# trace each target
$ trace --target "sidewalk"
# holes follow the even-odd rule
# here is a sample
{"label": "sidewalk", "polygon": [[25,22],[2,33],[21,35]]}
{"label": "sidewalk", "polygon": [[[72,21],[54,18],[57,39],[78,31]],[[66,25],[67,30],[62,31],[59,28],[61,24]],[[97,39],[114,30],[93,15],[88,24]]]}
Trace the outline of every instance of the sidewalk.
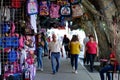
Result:
{"label": "sidewalk", "polygon": [[99,73],[96,71],[95,71],[92,73],[87,70],[82,64],[81,60],[79,61],[80,63],[78,67],[78,74],[76,74],[72,73],[72,69],[70,64],[70,60],[68,59],[63,58],[65,59],[61,59],[60,67],[59,72],[54,75],[52,75],[51,63],[49,59],[46,57],[43,58],[44,66],[44,71],[42,72],[37,70],[36,79],[34,80],[100,80]]}

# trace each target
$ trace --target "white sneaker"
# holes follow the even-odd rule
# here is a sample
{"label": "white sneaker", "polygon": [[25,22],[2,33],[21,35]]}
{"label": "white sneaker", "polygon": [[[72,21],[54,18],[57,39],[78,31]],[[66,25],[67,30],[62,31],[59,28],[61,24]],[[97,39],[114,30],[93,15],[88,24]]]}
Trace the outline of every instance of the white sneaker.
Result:
{"label": "white sneaker", "polygon": [[73,74],[75,71],[75,67],[73,67],[72,70]]}
{"label": "white sneaker", "polygon": [[39,69],[42,71],[43,71],[43,68]]}
{"label": "white sneaker", "polygon": [[75,74],[77,74],[78,73],[76,69]]}
{"label": "white sneaker", "polygon": [[75,70],[75,67],[71,68],[74,70]]}

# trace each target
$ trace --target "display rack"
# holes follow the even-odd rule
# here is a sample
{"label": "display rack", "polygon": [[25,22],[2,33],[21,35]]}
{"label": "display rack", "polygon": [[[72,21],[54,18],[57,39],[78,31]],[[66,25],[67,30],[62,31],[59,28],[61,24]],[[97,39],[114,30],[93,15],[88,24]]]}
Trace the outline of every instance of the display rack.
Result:
{"label": "display rack", "polygon": [[21,28],[19,24],[21,19],[22,21],[24,18],[24,8],[22,7],[26,7],[22,5],[23,3],[23,1],[21,0],[1,0],[0,3],[0,12],[1,10],[0,17],[0,29],[1,27],[0,32],[0,76],[1,74],[0,80],[14,80],[11,78],[15,77],[13,78],[17,77],[16,78],[15,80],[22,80],[22,72],[20,66],[21,68],[20,64],[20,60],[19,45],[19,35],[21,35],[21,33],[20,33],[22,29],[22,26]]}

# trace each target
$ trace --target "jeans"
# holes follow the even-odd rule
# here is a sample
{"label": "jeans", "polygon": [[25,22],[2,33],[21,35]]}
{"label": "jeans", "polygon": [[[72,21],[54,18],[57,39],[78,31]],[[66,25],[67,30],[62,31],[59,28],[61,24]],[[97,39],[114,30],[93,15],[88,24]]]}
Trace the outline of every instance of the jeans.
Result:
{"label": "jeans", "polygon": [[[60,63],[60,52],[52,52],[51,55],[51,61],[52,69],[53,73],[58,72],[59,67]],[[56,63],[55,65],[55,61],[56,59]]]}
{"label": "jeans", "polygon": [[43,61],[42,61],[43,49],[42,47],[38,47],[37,54],[38,67],[39,68],[43,68]]}
{"label": "jeans", "polygon": [[71,63],[72,69],[74,66],[76,71],[78,67],[78,56],[80,55],[76,54],[71,54]]}
{"label": "jeans", "polygon": [[90,61],[89,60],[89,56],[87,55],[89,55],[86,51],[86,57],[84,57],[84,64],[87,62],[88,65]]}
{"label": "jeans", "polygon": [[44,49],[45,53],[48,53],[48,43],[49,42],[45,41]]}
{"label": "jeans", "polygon": [[[100,76],[101,80],[105,80],[104,77],[104,73],[105,73],[112,70],[113,72],[114,70],[114,66],[110,64],[108,65],[107,65],[100,70]],[[108,80],[111,80],[110,73],[107,73]],[[116,70],[120,70],[120,66],[116,66]]]}
{"label": "jeans", "polygon": [[92,73],[93,71],[94,61],[96,54],[89,54],[88,52],[88,59],[90,63],[90,69]]}

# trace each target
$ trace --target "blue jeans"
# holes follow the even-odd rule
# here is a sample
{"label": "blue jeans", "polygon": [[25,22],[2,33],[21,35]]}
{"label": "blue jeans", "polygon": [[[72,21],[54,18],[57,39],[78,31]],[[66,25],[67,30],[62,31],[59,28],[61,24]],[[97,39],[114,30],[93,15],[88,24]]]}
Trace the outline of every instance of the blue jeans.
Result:
{"label": "blue jeans", "polygon": [[[52,65],[52,70],[54,74],[55,72],[58,72],[59,66],[60,65],[60,52],[53,52],[51,53],[51,65]],[[57,61],[55,62],[55,60]],[[56,63],[56,64],[55,64]]]}
{"label": "blue jeans", "polygon": [[43,61],[42,61],[43,49],[42,47],[38,47],[37,54],[38,67],[39,68],[43,68]]}
{"label": "blue jeans", "polygon": [[[107,65],[100,70],[100,74],[101,80],[105,80],[104,77],[104,73],[105,73],[112,70],[114,71],[114,66],[110,64],[108,65]],[[110,73],[107,73],[108,80],[111,80]],[[116,66],[116,70],[120,70],[120,66]]]}
{"label": "blue jeans", "polygon": [[74,66],[76,71],[78,67],[78,56],[80,55],[76,54],[71,54],[71,63],[72,69]]}

